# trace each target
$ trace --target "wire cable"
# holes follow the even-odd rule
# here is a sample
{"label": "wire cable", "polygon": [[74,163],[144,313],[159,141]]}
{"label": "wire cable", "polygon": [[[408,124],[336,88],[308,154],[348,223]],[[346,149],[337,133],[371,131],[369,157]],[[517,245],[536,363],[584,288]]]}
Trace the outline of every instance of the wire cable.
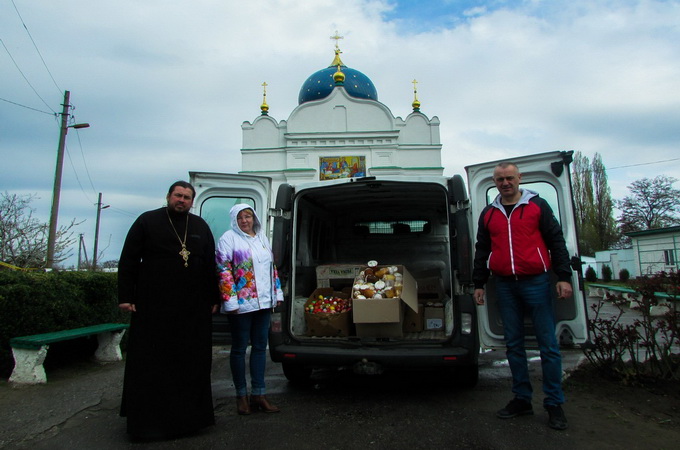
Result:
{"label": "wire cable", "polygon": [[58,86],[58,85],[46,63],[32,36],[21,15],[14,1],[15,0],[11,0],[15,10],[34,47],[40,58],[43,64],[54,84],[60,93],[64,91]]}
{"label": "wire cable", "polygon": [[36,95],[47,107],[49,109],[55,114],[57,114],[42,97],[38,93],[31,83],[20,68],[7,47],[2,39],[0,37],[0,42],[5,49],[10,58],[21,75]]}
{"label": "wire cable", "polygon": [[[93,193],[97,193],[97,191],[93,183],[86,161],[83,148],[81,139],[78,131],[76,128],[76,133],[79,145],[81,158],[83,163],[84,168],[91,187],[93,191]],[[74,115],[72,117],[75,119]]]}
{"label": "wire cable", "polygon": [[0,100],[4,101],[11,104],[22,107],[27,109],[46,114],[53,116],[56,116],[57,113],[52,113],[44,111],[34,108],[24,105],[18,103],[2,98],[0,98]]}
{"label": "wire cable", "polygon": [[655,161],[651,162],[634,164],[629,165],[619,166],[609,168],[609,170],[624,168],[640,166],[647,165],[676,161],[680,160],[680,158],[674,158],[672,159]]}

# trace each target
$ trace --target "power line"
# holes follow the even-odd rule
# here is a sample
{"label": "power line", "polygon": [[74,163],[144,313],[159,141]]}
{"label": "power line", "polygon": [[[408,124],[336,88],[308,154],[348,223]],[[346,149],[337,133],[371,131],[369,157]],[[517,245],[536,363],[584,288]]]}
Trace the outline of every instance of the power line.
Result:
{"label": "power line", "polygon": [[44,111],[14,102],[3,98],[0,98],[0,100],[4,101],[8,103],[38,112],[46,114],[53,116],[56,116],[56,113],[52,113]]}
{"label": "power line", "polygon": [[25,75],[20,68],[11,54],[9,50],[2,39],[0,37],[0,41],[5,49],[7,53],[17,69],[29,86],[38,97],[55,115],[57,114],[42,97],[41,97]]}
{"label": "power line", "polygon": [[91,203],[91,201],[88,196],[84,189],[79,177],[75,166],[71,157],[70,152],[67,145],[66,146],[66,152],[65,152],[68,157],[69,162],[72,168],[77,182],[80,187],[81,190],[85,196],[87,201]]}
{"label": "power line", "polygon": [[60,93],[64,91],[58,86],[55,80],[43,57],[34,40],[23,19],[23,18],[19,12],[14,0],[11,1],[17,14],[32,43],[40,58],[43,64],[54,84]]}
{"label": "power line", "polygon": [[[76,133],[80,149],[81,158],[85,169],[88,180],[93,191],[95,193],[97,192],[96,188],[95,188],[89,172],[89,168],[88,168],[84,153],[81,139],[78,131],[76,128]],[[74,119],[75,120],[75,116],[72,116]]]}
{"label": "power line", "polygon": [[608,170],[618,169],[623,168],[633,167],[647,165],[662,163],[676,161],[680,160],[680,158],[674,158],[672,159],[656,161],[645,163],[632,164],[630,165],[619,166],[608,168]]}

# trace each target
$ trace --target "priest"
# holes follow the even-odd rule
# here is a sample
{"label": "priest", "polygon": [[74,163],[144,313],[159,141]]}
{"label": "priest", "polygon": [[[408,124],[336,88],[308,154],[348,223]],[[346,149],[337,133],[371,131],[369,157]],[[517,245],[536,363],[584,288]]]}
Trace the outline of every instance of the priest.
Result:
{"label": "priest", "polygon": [[201,218],[189,212],[195,197],[193,185],[180,180],[169,187],[166,207],[146,212],[139,216],[129,230],[120,258],[118,272],[119,308],[131,314],[120,416],[127,417],[127,431],[134,440],[170,439],[193,433],[215,423],[211,387],[211,366],[212,358],[211,315],[217,311],[219,296],[216,274],[214,238],[206,222]]}

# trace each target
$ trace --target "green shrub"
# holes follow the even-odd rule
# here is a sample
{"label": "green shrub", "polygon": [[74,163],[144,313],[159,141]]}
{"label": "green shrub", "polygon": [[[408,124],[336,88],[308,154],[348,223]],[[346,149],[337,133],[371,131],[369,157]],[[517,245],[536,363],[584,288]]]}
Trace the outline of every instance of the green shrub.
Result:
{"label": "green shrub", "polygon": [[[630,284],[638,296],[639,308],[635,309],[634,320],[629,320],[631,312],[629,308],[630,301],[620,293],[607,296],[607,300],[591,304],[588,321],[591,329],[591,344],[583,348],[584,353],[590,364],[605,375],[613,376],[628,384],[642,383],[651,385],[658,380],[680,381],[680,358],[677,349],[680,344],[680,311],[673,308],[667,310],[660,318],[652,314],[652,309],[669,300],[659,296],[659,293],[665,294],[676,301],[680,298],[678,287],[680,283],[680,272],[670,271],[637,278]],[[611,307],[617,308],[618,312],[611,313]]]}
{"label": "green shrub", "polygon": [[586,281],[591,282],[596,282],[597,280],[597,274],[595,270],[592,266],[588,266],[585,273],[585,277]]}
{"label": "green shrub", "polygon": [[619,280],[625,282],[627,282],[630,278],[630,274],[628,270],[624,268],[619,271]]}
{"label": "green shrub", "polygon": [[602,269],[602,277],[603,281],[608,282],[612,281],[612,270],[610,266],[606,265],[604,265]]}
{"label": "green shrub", "polygon": [[118,310],[117,289],[117,274],[98,272],[63,272],[35,273],[0,271],[0,350],[0,374],[8,376],[13,366],[13,360],[9,340],[14,337],[57,331],[109,322],[124,323],[129,322],[129,316]]}

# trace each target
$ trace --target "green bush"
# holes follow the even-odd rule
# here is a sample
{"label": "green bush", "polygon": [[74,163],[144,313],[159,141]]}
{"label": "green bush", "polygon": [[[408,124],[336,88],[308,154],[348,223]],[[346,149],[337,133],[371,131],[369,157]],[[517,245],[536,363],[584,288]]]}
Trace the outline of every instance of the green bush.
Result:
{"label": "green bush", "polygon": [[602,277],[603,281],[608,282],[612,281],[612,270],[610,266],[606,265],[604,265],[602,269]]}
{"label": "green bush", "polygon": [[[621,294],[608,295],[606,300],[592,304],[588,320],[591,331],[591,344],[584,347],[584,353],[589,362],[603,374],[614,377],[628,384],[642,383],[651,385],[658,380],[680,381],[680,355],[677,350],[680,345],[680,311],[670,307],[660,318],[652,314],[652,309],[669,300],[658,294],[665,294],[675,301],[679,300],[680,272],[670,271],[636,278],[631,284],[638,297],[639,306],[630,320],[631,312],[629,308],[630,300]],[[611,313],[611,307],[617,308],[618,312]]]}
{"label": "green bush", "polygon": [[0,374],[8,376],[13,366],[13,360],[9,340],[14,337],[50,332],[110,322],[125,323],[129,322],[129,316],[118,310],[117,289],[117,274],[98,272],[63,272],[35,273],[0,271],[0,306],[2,313],[0,317]]}
{"label": "green bush", "polygon": [[597,275],[596,271],[592,266],[588,266],[585,273],[585,277],[586,281],[591,282],[596,282],[597,280]]}
{"label": "green bush", "polygon": [[623,282],[627,282],[630,278],[630,274],[628,270],[624,268],[619,271],[619,280]]}

